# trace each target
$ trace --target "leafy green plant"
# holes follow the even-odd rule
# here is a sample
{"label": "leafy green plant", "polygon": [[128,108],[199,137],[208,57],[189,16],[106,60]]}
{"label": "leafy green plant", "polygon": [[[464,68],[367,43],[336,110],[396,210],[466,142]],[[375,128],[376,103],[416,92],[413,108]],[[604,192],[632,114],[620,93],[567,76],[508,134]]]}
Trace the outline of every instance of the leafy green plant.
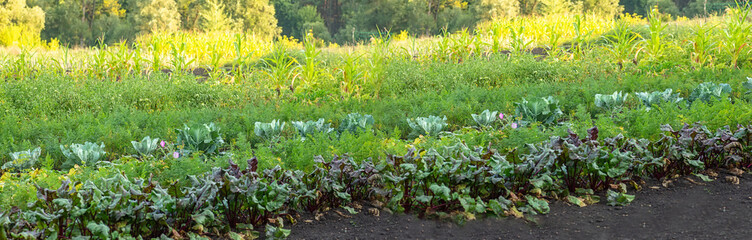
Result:
{"label": "leafy green plant", "polygon": [[625,192],[617,192],[609,189],[607,192],[607,199],[608,205],[613,206],[625,206],[629,204],[634,200],[635,196],[633,195],[626,194]]}
{"label": "leafy green plant", "polygon": [[609,95],[596,94],[594,102],[596,106],[612,113],[621,111],[625,103],[629,96],[629,94],[623,94],[620,90]]}
{"label": "leafy green plant", "polygon": [[276,226],[269,224],[267,224],[265,228],[266,229],[265,233],[266,239],[272,239],[276,240],[285,239],[290,235],[291,231],[290,229],[284,229],[283,226]]}
{"label": "leafy green plant", "polygon": [[206,156],[211,156],[217,154],[222,145],[225,143],[220,133],[220,128],[213,123],[205,124],[201,126],[189,127],[184,125],[183,129],[176,129],[177,139],[176,144],[183,147],[180,152],[181,155],[189,155],[193,153],[199,152]]}
{"label": "leafy green plant", "polygon": [[88,142],[83,143],[85,144],[71,144],[69,148],[62,145],[59,146],[61,150],[66,159],[66,161],[62,164],[62,168],[65,169],[73,168],[75,165],[86,166],[94,166],[104,157],[106,153],[104,150],[105,147],[103,143],[99,144]]}
{"label": "leafy green plant", "polygon": [[719,84],[711,82],[705,82],[696,87],[690,94],[688,101],[693,102],[698,101],[709,102],[712,100],[720,100],[724,96],[730,94],[732,91],[731,85],[723,83]]}
{"label": "leafy green plant", "polygon": [[15,170],[16,171],[22,171],[34,167],[39,160],[41,153],[41,147],[36,148],[18,152],[10,153],[11,161],[4,163],[0,169],[7,171]]}
{"label": "leafy green plant", "polygon": [[133,147],[141,157],[145,157],[149,156],[156,150],[158,146],[159,138],[154,138],[153,140],[150,136],[146,136],[140,141],[132,141],[131,143]]}
{"label": "leafy green plant", "polygon": [[643,104],[649,111],[654,105],[658,105],[662,103],[673,103],[673,104],[681,102],[684,99],[680,97],[678,93],[672,95],[673,89],[667,89],[663,91],[656,91],[648,93],[649,92],[639,92],[635,93],[635,94]]}
{"label": "leafy green plant", "polygon": [[446,122],[447,117],[428,116],[430,117],[419,117],[414,120],[408,119],[407,120],[409,127],[413,130],[410,134],[411,136],[416,137],[420,135],[433,136],[438,136],[441,131],[448,125]]}
{"label": "leafy green plant", "polygon": [[497,120],[498,116],[498,111],[495,111],[491,112],[487,109],[482,112],[483,113],[477,114],[473,114],[471,115],[473,119],[478,125],[478,126],[482,128],[486,128],[491,127],[492,124]]}
{"label": "leafy green plant", "polygon": [[564,114],[558,106],[559,101],[550,96],[530,101],[523,99],[523,101],[515,104],[515,115],[520,118],[521,118],[520,123],[526,125],[534,122],[538,122],[549,126],[557,123],[557,120]]}
{"label": "leafy green plant", "polygon": [[747,81],[742,83],[742,86],[747,89],[750,90],[745,93],[745,94],[749,94],[752,93],[752,78],[748,77],[747,76]]}
{"label": "leafy green plant", "polygon": [[366,129],[374,124],[374,119],[371,115],[365,114],[367,115],[362,115],[359,113],[350,113],[343,119],[341,121],[337,130],[341,133],[346,132],[351,132],[355,133],[362,130]]}
{"label": "leafy green plant", "polygon": [[277,142],[280,140],[281,134],[285,127],[286,123],[278,120],[273,120],[269,123],[255,122],[254,131],[255,135],[265,140],[271,142]]}
{"label": "leafy green plant", "polygon": [[308,136],[315,134],[316,132],[327,133],[331,133],[334,129],[330,127],[331,124],[325,122],[323,118],[318,119],[320,120],[314,121],[309,121],[305,122],[299,121],[295,121],[291,122],[293,126],[297,129],[300,135],[304,140]]}

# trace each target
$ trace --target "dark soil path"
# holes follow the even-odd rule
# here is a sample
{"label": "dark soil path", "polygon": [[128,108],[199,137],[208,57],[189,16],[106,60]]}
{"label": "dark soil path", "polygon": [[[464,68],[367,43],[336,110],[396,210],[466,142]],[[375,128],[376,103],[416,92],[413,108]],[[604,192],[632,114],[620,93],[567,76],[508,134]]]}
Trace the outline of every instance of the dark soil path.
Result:
{"label": "dark soil path", "polygon": [[[291,239],[752,239],[752,175],[748,174],[741,176],[741,183],[737,185],[725,181],[727,174],[723,174],[714,181],[706,183],[694,177],[690,177],[694,183],[685,177],[679,178],[666,188],[657,183],[649,183],[640,191],[636,193],[636,198],[631,205],[624,207],[607,206],[604,202],[582,208],[559,201],[551,201],[551,212],[547,215],[538,215],[536,224],[513,218],[486,218],[468,222],[463,225],[435,220],[419,219],[412,215],[380,213],[379,217],[367,214],[366,207],[357,215],[344,217],[332,211],[324,215],[321,221],[312,221],[310,216],[305,217],[292,227]],[[342,214],[348,211],[339,210]]]}

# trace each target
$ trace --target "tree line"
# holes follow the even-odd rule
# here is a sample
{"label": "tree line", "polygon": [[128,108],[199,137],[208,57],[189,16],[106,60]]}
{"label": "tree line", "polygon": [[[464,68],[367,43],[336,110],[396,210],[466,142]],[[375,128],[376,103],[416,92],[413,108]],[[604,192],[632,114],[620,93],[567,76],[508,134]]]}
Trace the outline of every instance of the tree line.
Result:
{"label": "tree line", "polygon": [[158,32],[188,31],[193,32],[222,31],[240,31],[251,32],[260,37],[272,38],[283,35],[301,39],[310,31],[316,37],[325,41],[345,43],[362,41],[377,33],[406,31],[413,35],[434,35],[473,27],[478,23],[496,18],[561,13],[582,14],[589,13],[612,16],[625,12],[645,15],[652,6],[657,6],[662,12],[677,16],[693,16],[709,14],[720,11],[735,2],[716,0],[0,0],[0,45],[9,45],[31,39],[55,40],[69,46],[91,46],[100,43],[111,43],[130,39],[139,34]]}

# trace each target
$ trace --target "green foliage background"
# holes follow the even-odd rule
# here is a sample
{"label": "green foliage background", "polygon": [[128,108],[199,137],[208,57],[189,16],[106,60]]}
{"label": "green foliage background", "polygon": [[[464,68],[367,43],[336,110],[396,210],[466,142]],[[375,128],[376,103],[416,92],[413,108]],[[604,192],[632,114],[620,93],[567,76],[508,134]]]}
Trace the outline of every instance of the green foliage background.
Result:
{"label": "green foliage background", "polygon": [[727,6],[734,6],[735,2],[720,0],[511,0],[416,0],[412,1],[394,0],[325,0],[101,0],[66,1],[62,0],[2,0],[0,7],[0,45],[30,45],[39,44],[39,40],[56,41],[68,46],[93,46],[101,42],[107,44],[133,39],[140,33],[187,31],[208,31],[227,30],[252,32],[258,36],[269,38],[282,35],[303,39],[309,31],[317,38],[327,41],[354,43],[364,41],[381,32],[398,33],[404,30],[413,35],[423,36],[474,28],[476,24],[487,20],[524,15],[543,15],[564,13],[615,16],[623,12],[646,16],[652,6],[671,16],[706,16],[722,12]]}

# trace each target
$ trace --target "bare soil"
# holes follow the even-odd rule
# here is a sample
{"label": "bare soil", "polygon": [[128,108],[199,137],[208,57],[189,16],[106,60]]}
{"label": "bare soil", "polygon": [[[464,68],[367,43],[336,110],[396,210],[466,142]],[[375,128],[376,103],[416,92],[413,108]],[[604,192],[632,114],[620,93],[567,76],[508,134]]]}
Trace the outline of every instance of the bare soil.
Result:
{"label": "bare soil", "polygon": [[725,180],[731,174],[722,172],[713,182],[704,182],[694,176],[677,178],[667,188],[658,182],[648,182],[641,191],[630,190],[632,194],[636,194],[636,198],[630,205],[623,207],[606,206],[605,197],[601,203],[584,207],[579,207],[556,200],[551,201],[551,210],[549,214],[536,216],[536,223],[514,218],[495,218],[491,217],[467,222],[461,225],[453,222],[434,220],[420,219],[413,215],[399,214],[390,214],[383,210],[376,216],[369,214],[365,205],[358,214],[350,215],[342,209],[325,213],[320,221],[312,220],[313,216],[303,216],[292,228],[291,239],[752,239],[752,175],[746,173],[740,176],[740,184],[734,184]]}

